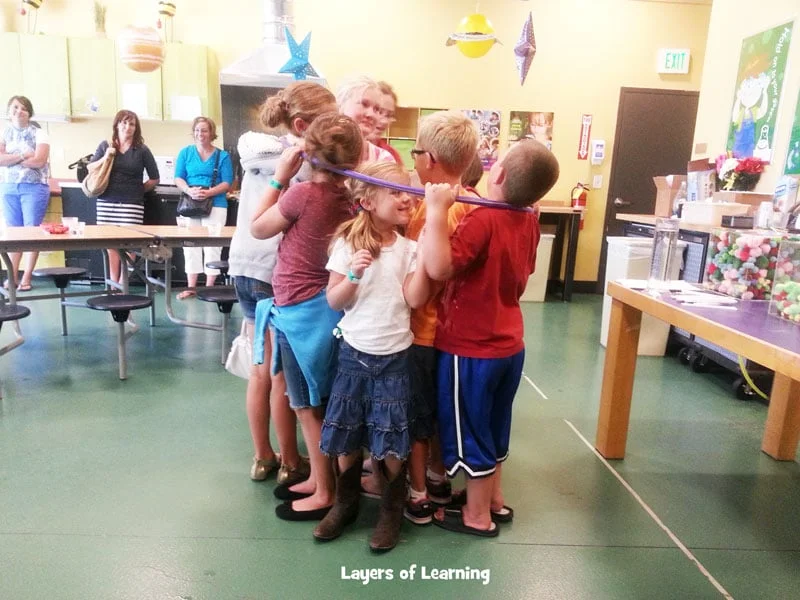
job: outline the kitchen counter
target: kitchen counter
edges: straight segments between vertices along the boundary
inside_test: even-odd
[[[648,214],[635,214],[621,213],[616,216],[617,220],[628,222],[645,224],[655,226],[656,222],[657,216]],[[680,221],[679,229],[686,231],[693,231],[705,233],[711,233],[712,230],[717,228],[717,227],[705,224],[694,224],[681,220]]]

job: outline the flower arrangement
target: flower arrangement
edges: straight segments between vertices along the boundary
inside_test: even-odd
[[[768,236],[756,234],[744,234],[735,230],[720,229],[714,231],[710,239],[706,267],[706,279],[705,286],[725,294],[747,300],[754,299],[758,300],[769,299],[778,259],[778,249],[782,236]]]
[[[716,161],[716,167],[719,183],[718,187],[724,190],[749,191],[753,190],[758,182],[763,171],[766,163],[755,157],[737,158],[724,154],[718,157]]]

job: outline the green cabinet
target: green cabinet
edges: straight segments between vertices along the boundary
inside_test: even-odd
[[[0,38],[0,55],[3,59],[3,72],[0,78],[0,103],[5,104],[12,95],[24,95],[30,99],[34,107],[34,119],[63,118],[70,114],[69,78],[66,37],[7,33],[1,33]]]
[[[118,109],[125,109],[133,111],[143,120],[163,120],[162,87],[161,68],[148,73],[141,73],[133,70],[123,64],[119,57],[118,48],[115,52],[117,103]]]
[[[211,116],[209,110],[209,69],[208,50],[206,46],[172,43],[167,44],[165,61],[161,69],[163,92],[163,112],[165,121],[190,121],[199,116]]]
[[[15,33],[0,33],[0,55],[3,63],[2,72],[2,76],[0,76],[0,101],[4,115],[6,112],[5,108],[10,97],[16,95],[22,94],[22,68],[20,59],[19,34]],[[38,111],[38,107],[34,98],[34,109]]]
[[[106,38],[68,38],[69,85],[72,111],[72,115],[78,117],[96,117],[113,118],[117,111],[117,94],[115,58],[116,52],[114,41]]]

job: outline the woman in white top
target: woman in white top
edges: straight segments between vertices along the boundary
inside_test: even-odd
[[[34,111],[31,101],[23,96],[12,96],[7,106],[10,123],[5,129],[0,144],[0,193],[3,203],[3,215],[7,226],[37,226],[42,223],[49,201],[49,140],[47,134],[37,125],[30,121]],[[30,252],[22,278],[19,283],[18,291],[31,290],[31,278],[38,256],[38,252]],[[12,268],[4,287],[15,283],[22,253],[10,253]]]

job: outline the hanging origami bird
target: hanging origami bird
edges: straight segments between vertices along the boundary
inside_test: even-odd
[[[292,73],[295,80],[304,80],[309,76],[317,78],[318,74],[309,62],[310,37],[311,35],[310,31],[299,45],[287,28],[285,28],[285,33],[289,50],[291,55],[289,61],[279,69],[279,73]]]
[[[446,46],[456,45],[461,53],[470,58],[479,58],[486,54],[494,44],[499,42],[494,33],[494,29],[490,21],[482,14],[472,14],[465,17],[459,22],[455,33],[450,34],[446,42]]]
[[[524,84],[533,59],[536,53],[536,43],[533,28],[532,19],[532,15],[530,12],[528,18],[523,27],[518,41],[514,48],[514,53],[520,80],[520,85]]]

